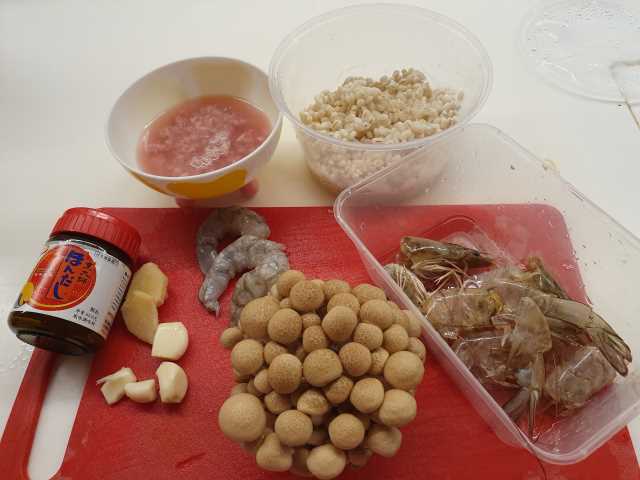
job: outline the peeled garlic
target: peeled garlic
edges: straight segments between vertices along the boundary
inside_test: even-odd
[[[132,400],[139,403],[147,403],[155,401],[157,397],[155,379],[146,380],[127,384],[124,387],[125,396]]]
[[[132,278],[130,288],[130,292],[137,291],[141,291],[153,297],[156,305],[159,306],[163,304],[167,296],[168,278],[155,263],[148,262],[142,265]]]
[[[170,360],[176,360],[180,359],[187,349],[189,341],[188,332],[186,328],[182,322],[168,322],[159,324],[156,330],[152,346],[151,356],[158,358]]]
[[[141,340],[146,342],[152,344],[156,330],[158,326],[158,316],[156,304],[154,298],[150,295],[144,292],[135,290],[129,292],[126,299],[121,308],[122,317],[129,332]]]
[[[133,371],[129,367],[124,367],[114,373],[97,380],[96,385],[102,385],[101,391],[107,403],[111,405],[117,402],[125,396],[125,386],[136,381],[137,379]]]
[[[162,362],[156,371],[156,375],[158,379],[160,398],[163,403],[180,403],[183,399],[187,391],[188,385],[188,381],[187,376],[183,369],[178,365],[172,362]]]

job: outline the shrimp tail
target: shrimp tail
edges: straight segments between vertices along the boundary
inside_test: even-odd
[[[625,376],[628,374],[627,362],[631,363],[632,359],[630,350],[626,343],[618,336],[604,330],[598,329],[588,329],[587,332],[594,345],[600,350],[603,355],[611,365],[620,375]]]
[[[217,316],[219,312],[220,306],[217,298],[214,298],[210,288],[205,281],[202,285],[199,292],[199,298],[203,305],[208,311],[213,312]]]

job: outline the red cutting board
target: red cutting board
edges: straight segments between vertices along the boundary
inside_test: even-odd
[[[197,227],[206,211],[178,209],[107,209],[137,227],[144,241],[143,261],[156,261],[169,277],[169,298],[160,311],[161,321],[183,321],[191,333],[188,353],[179,361],[191,379],[188,394],[181,405],[141,405],[125,400],[107,407],[94,381],[126,365],[133,368],[139,379],[152,378],[159,362],[149,356],[150,348],[127,333],[118,319],[106,345],[95,357],[80,404],[62,466],[54,479],[180,479],[286,478],[289,474],[272,474],[258,469],[253,459],[237,445],[223,437],[217,425],[217,412],[233,384],[228,351],[221,348],[217,338],[226,325],[231,287],[223,297],[221,319],[208,314],[197,301],[197,291],[202,278],[195,261],[194,240]],[[507,446],[499,441],[434,360],[428,360],[426,377],[416,393],[419,407],[417,419],[403,430],[403,446],[394,459],[375,458],[361,471],[348,470],[342,478],[409,479],[423,478],[454,479],[501,478],[602,479],[639,479],[640,471],[627,429],[623,430],[586,460],[574,466],[543,465],[527,451]],[[355,284],[368,279],[354,246],[337,225],[329,208],[257,208],[272,228],[272,239],[286,244],[292,266],[318,278],[343,278]],[[0,444],[0,470],[3,478],[25,478],[30,446],[52,365],[53,355],[37,350],[31,361]],[[500,235],[497,216],[517,218],[535,232],[548,232],[548,215],[558,215],[554,210],[541,215],[540,206],[416,207],[408,217],[428,230],[454,215],[464,214],[490,235]],[[546,258],[574,258],[563,227],[533,247]],[[571,284],[578,285],[580,280],[575,276]]]

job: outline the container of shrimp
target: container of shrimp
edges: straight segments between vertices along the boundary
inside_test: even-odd
[[[634,356],[640,355],[640,300],[634,284],[640,267],[640,241],[532,154],[497,129],[486,125],[468,125],[344,191],[335,202],[336,219],[356,246],[372,280],[423,321],[423,336],[430,352],[455,381],[464,395],[504,442],[526,448],[543,461],[558,464],[576,463],[588,456],[634,418],[640,410],[640,377]]]

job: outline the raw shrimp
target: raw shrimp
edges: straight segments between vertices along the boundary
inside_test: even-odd
[[[544,389],[546,394],[560,407],[565,410],[571,410],[584,406],[590,398],[606,386],[612,383],[616,375],[615,371],[599,350],[592,346],[582,346],[573,350],[566,360],[555,366],[546,379]]]
[[[428,300],[422,309],[426,317],[434,327],[445,339],[454,340],[458,338],[462,332],[480,329],[490,329],[495,327],[492,317],[501,310],[501,303],[498,296],[483,288],[452,288],[439,291],[429,296]]]
[[[419,278],[406,267],[398,264],[388,264],[384,268],[409,298],[422,312],[441,335],[448,340],[456,340],[461,330],[469,330],[493,327],[492,316],[499,311],[500,306],[487,290],[474,288],[464,289],[447,289],[432,293],[428,293]]]
[[[539,353],[543,353],[551,349],[552,345],[552,339],[550,329],[546,319],[535,302],[531,299],[527,297],[523,297],[520,301],[515,317],[515,327],[508,337],[508,341],[510,348],[508,362],[513,362],[523,358],[527,364]]]
[[[469,330],[485,328],[490,328],[494,325],[491,320],[492,316],[499,311],[500,306],[489,292],[483,289],[472,288],[466,289],[447,289],[432,293],[428,293],[420,279],[405,266],[391,263],[383,267],[409,298],[421,311],[444,338],[451,340],[456,340],[461,330]]]
[[[522,270],[515,266],[507,266],[488,271],[475,276],[477,280],[485,282],[493,280],[507,280],[515,282],[562,299],[569,299],[566,293],[549,273],[545,268],[541,260],[537,257],[529,257],[525,263],[526,270]]]
[[[473,249],[467,248],[460,245],[449,243],[445,243],[425,238],[407,236],[402,238],[400,249],[405,258],[409,259],[413,264],[424,261],[428,261],[439,262],[446,261],[462,267],[476,268],[477,267],[485,267],[493,265],[493,258],[486,254]]]
[[[288,262],[283,245],[251,235],[244,235],[229,245],[216,256],[206,275],[199,292],[199,299],[208,310],[218,313],[219,307],[218,299],[223,293],[231,279],[241,272],[248,269],[254,269],[256,280],[266,275],[265,281],[271,278],[272,264],[285,265],[288,269]]]
[[[516,421],[528,404],[528,415],[529,435],[532,435],[538,402],[542,396],[542,392],[545,380],[544,353],[552,349],[552,341],[550,329],[544,316],[535,302],[527,297],[522,297],[515,313],[515,326],[508,339],[510,347],[507,363],[511,368],[520,367],[516,373],[517,382],[522,388],[504,407],[506,413]]]
[[[525,272],[522,272],[521,281],[531,287],[536,288],[541,291],[558,297],[562,299],[570,299],[563,289],[546,269],[541,259],[536,256],[530,256],[525,263]]]
[[[505,333],[499,330],[487,330],[489,331],[473,332],[457,340],[452,346],[453,351],[481,383],[485,384],[492,383],[503,386],[513,388],[518,386],[512,371],[507,365],[508,351],[505,347]]]
[[[515,308],[523,297],[529,297],[535,302],[547,319],[553,335],[562,338],[566,338],[575,343],[584,344],[591,343],[597,347],[616,370],[623,376],[628,373],[627,363],[632,361],[631,351],[626,343],[604,319],[592,310],[590,306],[575,301],[559,298],[517,282],[495,278],[481,283],[485,288],[498,295],[508,310]]]
[[[236,284],[231,301],[231,310],[230,325],[234,326],[238,324],[240,314],[243,307],[253,299],[265,296],[276,282],[279,275],[289,269],[289,262],[287,256],[282,249],[277,249],[272,246],[273,242],[263,240],[250,249],[250,254],[256,261],[256,268],[242,275]],[[282,245],[276,244],[282,248]]]
[[[407,236],[402,239],[400,248],[402,261],[418,276],[429,282],[433,282],[437,287],[442,288],[448,283],[454,283],[461,286],[469,268],[486,267],[493,264],[493,258],[481,252],[455,244],[438,242],[430,239]]]
[[[250,235],[264,239],[269,238],[270,230],[263,217],[255,212],[246,208],[234,206],[235,207],[221,208],[213,211],[200,226],[197,233],[197,239],[196,252],[199,265],[202,272],[207,274],[217,254],[216,250],[220,240],[229,235],[237,236]]]
[[[422,309],[426,302],[428,297],[428,293],[419,278],[406,267],[398,264],[391,263],[384,266],[385,270],[391,277],[394,281],[404,292],[415,305]]]

